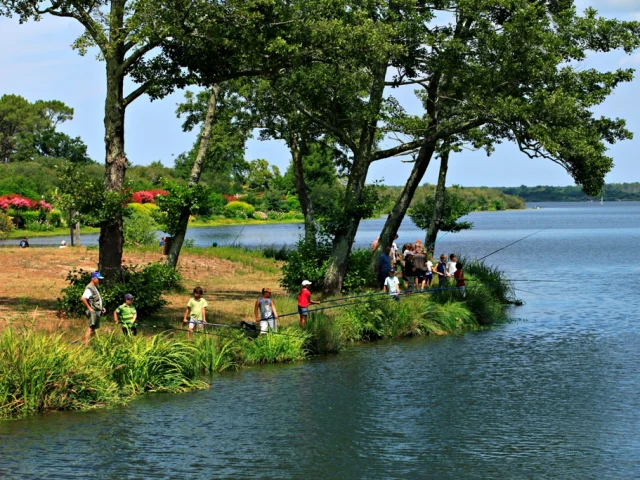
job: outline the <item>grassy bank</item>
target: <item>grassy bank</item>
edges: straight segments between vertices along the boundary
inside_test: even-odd
[[[19,229],[15,229],[7,235],[6,239],[21,239],[25,237],[34,238],[41,237],[64,236],[69,236],[69,229],[65,227],[63,228],[56,228],[52,230],[48,231],[34,231]],[[90,234],[99,233],[99,228],[87,227],[82,227],[80,231],[81,234]]]
[[[407,295],[397,302],[384,295],[364,297],[361,304],[311,313],[306,331],[298,327],[296,314],[280,319],[278,332],[253,339],[234,329],[210,327],[207,333],[188,338],[179,321],[189,295],[177,293],[167,297],[169,304],[156,318],[142,319],[139,337],[127,338],[106,319],[97,339],[86,349],[79,342],[85,328],[85,319],[60,319],[48,312],[59,289],[55,276],[66,273],[65,265],[76,266],[95,261],[95,250],[68,249],[45,252],[26,252],[16,249],[12,252],[0,252],[5,268],[0,273],[0,279],[7,286],[4,316],[0,318],[0,416],[10,418],[57,410],[84,410],[123,404],[146,392],[180,392],[209,387],[207,374],[247,365],[301,361],[315,355],[336,353],[357,342],[422,335],[441,335],[479,328],[505,319],[504,302],[510,294],[508,286],[497,270],[468,262],[469,287],[464,298],[455,290]],[[182,256],[180,267],[186,285],[199,284],[204,285],[210,305],[210,322],[236,324],[240,320],[252,320],[253,303],[261,286],[272,285],[280,314],[297,311],[297,300],[277,288],[280,263],[263,257],[260,252],[226,248],[222,249],[186,249]],[[127,249],[126,260],[139,263],[155,259],[158,254],[152,249]],[[353,302],[324,300],[323,307]],[[23,297],[22,285],[31,287],[32,297]]]

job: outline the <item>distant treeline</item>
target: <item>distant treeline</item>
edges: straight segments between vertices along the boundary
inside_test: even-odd
[[[584,193],[580,187],[576,186],[557,187],[549,186],[537,186],[533,187],[522,186],[518,187],[502,187],[496,188],[506,194],[519,196],[528,202],[546,202],[580,201],[599,200],[600,196],[589,196]],[[603,191],[603,197],[605,201],[640,201],[640,182],[622,183],[606,184]]]
[[[525,209],[525,200],[515,195],[506,193],[497,188],[481,187],[463,187],[455,185],[447,188],[455,189],[457,194],[471,205],[474,211],[495,211],[511,209]],[[389,213],[391,210],[395,201],[403,188],[399,186],[380,186],[380,193],[388,198],[383,213]],[[411,203],[412,206],[426,198],[433,198],[435,190],[435,185],[430,184],[426,184],[418,187]]]

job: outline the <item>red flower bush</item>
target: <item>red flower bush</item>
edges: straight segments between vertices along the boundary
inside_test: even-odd
[[[226,200],[227,204],[228,202],[237,201],[239,197],[237,196],[239,195],[234,195],[222,194],[222,197]]]
[[[0,209],[5,210],[12,208],[19,210],[25,210],[36,209],[40,206],[34,201],[30,199],[17,194],[7,194],[0,197]]]
[[[155,198],[160,195],[164,196],[168,195],[166,191],[159,189],[155,190],[151,190],[134,192],[131,198],[131,203],[137,203],[141,204],[148,203],[155,203]]]

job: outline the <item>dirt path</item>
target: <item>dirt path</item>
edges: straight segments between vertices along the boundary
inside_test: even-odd
[[[58,318],[56,304],[60,291],[67,285],[66,278],[71,269],[95,270],[98,258],[98,250],[84,247],[62,249],[54,248],[38,248],[24,249],[14,248],[0,249],[0,329],[11,323],[33,323],[35,327],[50,330],[73,328],[84,324],[79,320]],[[169,303],[160,314],[164,318],[181,318],[192,288],[198,285],[205,289],[205,296],[210,304],[210,316],[217,321],[226,322],[252,318],[253,303],[263,285],[271,287],[276,295],[284,294],[278,284],[279,266],[277,262],[240,251],[207,249],[202,251],[183,253],[180,259],[179,270],[183,277],[183,284],[187,290],[184,294],[170,294],[165,297]],[[161,253],[147,249],[135,249],[125,251],[123,263],[143,265],[150,262],[163,260]]]

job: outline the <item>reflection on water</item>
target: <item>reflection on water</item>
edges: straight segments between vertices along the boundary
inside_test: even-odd
[[[559,280],[563,283],[518,282],[525,305],[512,313],[522,319],[490,330],[458,336],[377,343],[355,347],[335,356],[287,366],[256,367],[216,376],[212,390],[187,394],[149,396],[121,409],[83,413],[67,413],[0,423],[0,478],[114,478],[344,478],[348,479],[391,478],[573,478],[640,478],[640,307],[637,247],[640,230],[640,204],[616,204],[603,213],[590,205],[475,216],[476,230],[445,238],[439,248],[480,256],[545,226],[553,227],[489,258],[520,280]]]

